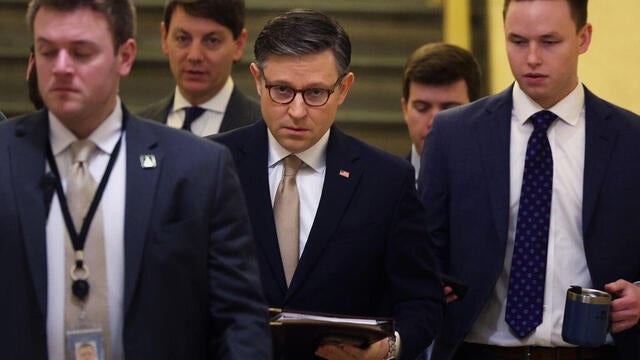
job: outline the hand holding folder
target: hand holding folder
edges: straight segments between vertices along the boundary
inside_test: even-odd
[[[334,314],[326,314],[275,309],[270,309],[271,320],[270,325],[274,347],[276,354],[313,354],[318,346],[325,344],[349,344],[364,349],[368,347],[373,343],[393,335],[395,331],[393,319],[387,318],[375,318],[351,317]]]

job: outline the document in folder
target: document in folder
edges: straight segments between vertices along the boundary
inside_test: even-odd
[[[289,352],[313,354],[318,346],[324,344],[348,344],[362,348],[366,348],[371,344],[394,334],[395,330],[393,319],[387,318],[374,318],[352,317],[333,314],[326,314],[274,309],[270,309],[271,318],[270,325],[274,346],[277,353]]]

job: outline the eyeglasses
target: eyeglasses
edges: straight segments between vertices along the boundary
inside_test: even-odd
[[[292,102],[297,94],[301,92],[303,100],[308,106],[317,107],[325,105],[328,101],[330,96],[343,78],[345,74],[341,75],[330,89],[317,88],[295,89],[285,85],[269,85],[265,84],[265,88],[268,90],[271,100],[279,104],[288,104]],[[266,84],[267,80],[263,73],[262,74]]]

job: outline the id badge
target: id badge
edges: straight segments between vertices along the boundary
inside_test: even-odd
[[[104,336],[102,328],[83,328],[83,329],[66,330],[66,359],[71,360],[105,360],[104,341]]]

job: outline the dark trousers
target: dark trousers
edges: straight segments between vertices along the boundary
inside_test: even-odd
[[[597,348],[562,348],[526,347],[509,348],[468,343],[463,343],[459,348],[453,360],[618,360],[621,359],[614,346],[604,346]]]

